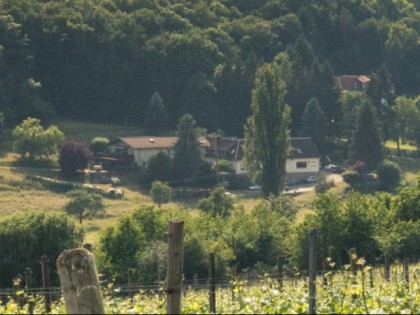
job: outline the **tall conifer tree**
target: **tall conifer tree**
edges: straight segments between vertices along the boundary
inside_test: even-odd
[[[189,114],[184,114],[179,120],[177,128],[177,133],[178,139],[174,147],[174,167],[177,177],[185,183],[187,183],[195,177],[201,163],[200,144],[198,140],[198,132],[194,118]]]
[[[350,157],[353,163],[360,160],[365,162],[369,170],[371,170],[381,163],[384,157],[382,144],[377,125],[376,113],[372,104],[368,101],[363,101],[360,108],[356,121],[356,126],[352,138],[350,150]]]
[[[255,86],[252,92],[252,110],[253,114],[248,119],[245,129],[245,165],[250,176],[254,181],[262,184],[262,189],[265,196],[272,194],[276,196],[283,190],[285,175],[285,165],[290,143],[289,129],[290,119],[290,107],[285,103],[284,98],[287,91],[285,82],[282,77],[283,74],[281,66],[275,63],[261,65],[256,72]]]

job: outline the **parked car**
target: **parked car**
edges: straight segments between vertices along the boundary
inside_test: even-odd
[[[343,172],[343,169],[340,167],[336,165],[332,164],[327,164],[329,165],[324,166],[324,168],[327,172],[328,171],[335,173],[339,173]]]
[[[317,182],[317,177],[315,176],[308,176],[305,180],[306,183],[313,183]]]
[[[254,186],[250,186],[249,189],[249,190],[254,191],[261,191],[262,187],[261,189],[261,186],[257,185],[252,185]]]

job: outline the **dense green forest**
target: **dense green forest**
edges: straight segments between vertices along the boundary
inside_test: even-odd
[[[244,123],[250,114],[251,92],[257,67],[263,63],[288,56],[290,63],[286,100],[292,109],[292,134],[296,135],[302,127],[301,117],[309,100],[314,96],[325,114],[330,129],[343,120],[339,92],[334,83],[333,75],[350,74],[371,74],[373,86],[378,87],[371,94],[374,105],[384,98],[392,104],[394,97],[404,95],[411,98],[419,93],[420,81],[420,0],[189,0],[1,0],[0,7],[0,111],[4,113],[7,123],[12,126],[29,116],[38,117],[44,121],[55,116],[95,122],[107,122],[144,127],[148,103],[156,91],[165,105],[169,120],[167,128],[173,130],[177,120],[184,112],[193,115],[199,125],[210,131],[222,130],[227,135],[242,136]]]

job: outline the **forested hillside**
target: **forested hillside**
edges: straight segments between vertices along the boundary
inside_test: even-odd
[[[250,114],[251,93],[256,68],[263,62],[270,62],[277,58],[289,58],[290,65],[286,100],[292,109],[292,133],[296,135],[301,127],[301,119],[305,106],[312,97],[316,97],[330,125],[342,121],[338,90],[334,83],[333,75],[350,74],[370,74],[377,85],[393,82],[392,94],[413,96],[419,93],[420,81],[420,0],[140,0],[1,0],[0,7],[0,112],[4,113],[8,124],[12,126],[28,116],[35,116],[45,121],[55,115],[73,119],[143,126],[148,105],[154,91],[159,94],[166,108],[169,119],[168,129],[173,129],[178,118],[185,113],[193,115],[198,125],[213,131],[220,129],[227,135],[242,136],[244,123]],[[379,68],[385,69],[386,77],[375,76]],[[388,97],[382,88],[379,98]]]

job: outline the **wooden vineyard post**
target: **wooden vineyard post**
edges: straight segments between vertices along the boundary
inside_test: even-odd
[[[77,249],[64,250],[57,259],[57,267],[61,286],[65,302],[66,308],[68,314],[105,314],[101,289],[99,283],[94,257],[91,252],[84,248],[75,248]]]
[[[316,243],[317,233],[316,229],[312,229],[309,234],[309,314],[315,314],[316,310],[316,274],[317,270],[316,261]]]
[[[81,246],[86,249],[90,252],[93,253],[93,245],[90,243],[85,243]]]
[[[409,259],[407,258],[405,258],[403,264],[403,268],[404,278],[407,289],[409,288]]]
[[[28,306],[29,314],[33,314],[34,306],[34,300],[30,298],[32,294],[31,295],[30,291],[32,287],[32,269],[30,268],[25,268],[25,283],[26,283],[25,287],[28,298],[29,296]]]
[[[350,248],[349,253],[350,266],[350,270],[353,276],[352,284],[356,284],[357,282],[356,278],[357,274],[357,253],[356,248]]]
[[[322,276],[322,282],[324,287],[328,285],[328,280],[326,275],[328,272],[328,261],[327,259],[323,259],[322,265],[323,263]]]
[[[41,255],[42,278],[44,295],[45,309],[47,313],[51,312],[51,299],[50,286],[51,288],[50,279],[50,272],[48,263],[49,261],[47,257],[48,256],[43,255],[42,257]]]
[[[369,270],[369,274],[370,286],[372,289],[374,286],[374,285],[373,272],[374,272],[373,268]]]
[[[183,275],[183,245],[184,223],[182,220],[172,220],[169,222],[168,235],[168,254],[167,277],[167,284],[166,288],[167,300],[166,310],[167,314],[181,314],[182,281]]]
[[[215,315],[216,311],[216,297],[215,293],[216,289],[215,280],[215,255],[213,252],[209,254],[209,301],[210,313]]]
[[[279,287],[282,288],[283,288],[284,270],[284,257],[285,256],[281,255],[279,256],[278,257],[278,279]]]
[[[385,281],[389,281],[390,279],[390,268],[389,253],[385,253],[384,256],[384,264],[385,262],[384,269],[384,277]]]

